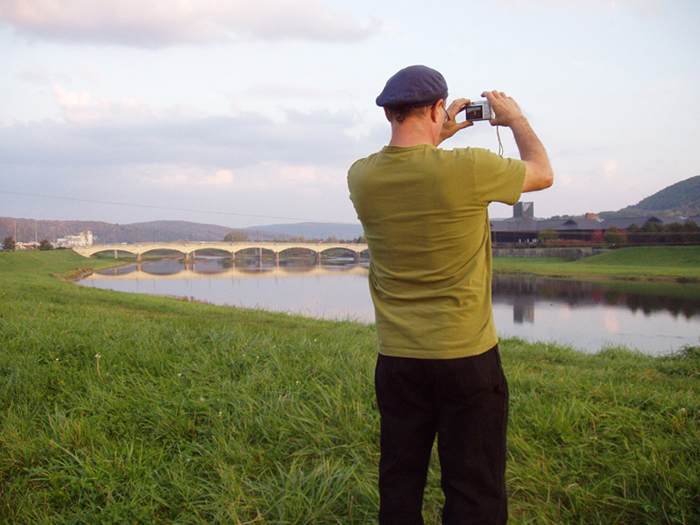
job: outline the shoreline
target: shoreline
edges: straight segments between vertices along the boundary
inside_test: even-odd
[[[505,270],[493,270],[493,275],[508,275],[538,277],[565,280],[574,280],[585,281],[589,280],[608,281],[639,282],[663,282],[681,284],[700,284],[700,278],[691,277],[653,276],[635,276],[613,275],[577,274],[536,273],[531,271]]]

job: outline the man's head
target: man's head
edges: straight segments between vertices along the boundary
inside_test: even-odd
[[[401,123],[409,113],[418,108],[426,108],[432,106],[440,100],[446,100],[448,93],[447,85],[443,76],[436,70],[420,65],[415,65],[400,70],[388,80],[382,92],[376,99],[377,105],[384,108],[390,118],[394,118]]]

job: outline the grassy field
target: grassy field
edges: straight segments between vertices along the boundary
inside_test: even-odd
[[[377,507],[378,418],[371,384],[376,349],[374,327],[79,287],[54,276],[80,274],[86,264],[106,266],[114,261],[89,261],[69,252],[0,253],[0,524],[81,524],[132,523],[155,524],[355,524],[375,522]],[[512,524],[700,524],[700,348],[689,348],[676,355],[656,358],[613,349],[592,356],[555,346],[511,339],[500,342],[511,391],[508,476]],[[426,524],[438,524],[441,501],[438,465],[433,464],[425,504]]]
[[[505,273],[524,273],[562,277],[582,277],[653,280],[671,280],[683,282],[700,282],[700,247],[635,247],[615,250],[599,255],[576,261],[569,261],[558,258],[494,258],[494,271]]]

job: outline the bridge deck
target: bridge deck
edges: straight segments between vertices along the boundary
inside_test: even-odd
[[[166,250],[180,252],[187,258],[193,258],[197,251],[208,250],[215,250],[230,253],[233,259],[239,251],[250,249],[258,249],[279,255],[282,252],[293,249],[305,249],[319,256],[324,252],[334,249],[342,249],[353,253],[358,256],[369,248],[365,243],[295,243],[273,242],[236,242],[232,243],[222,242],[155,242],[153,243],[138,243],[104,244],[81,248],[73,248],[75,252],[86,257],[91,257],[100,252],[114,252],[116,257],[118,252],[124,252],[134,254],[140,259],[144,254],[158,250]]]

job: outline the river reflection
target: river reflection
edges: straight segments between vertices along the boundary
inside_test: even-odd
[[[624,282],[618,281],[576,281],[495,275],[493,282],[493,309],[499,334],[534,340],[557,341],[587,352],[595,352],[608,346],[624,346],[652,354],[667,353],[688,344],[700,344],[700,285],[692,284]],[[317,264],[312,257],[274,260],[252,258],[246,259],[200,258],[189,264],[173,259],[134,264],[97,273],[79,282],[83,285],[129,292],[187,297],[216,304],[269,309],[319,317],[373,322],[374,314],[367,283],[367,267],[345,259],[329,259]]]
[[[493,309],[499,333],[533,340],[558,341],[588,352],[596,352],[605,347],[622,346],[652,354],[668,353],[686,345],[698,345],[700,341],[700,284],[646,283],[622,281],[581,281],[559,280],[525,276],[521,277],[496,275],[493,284]]]

